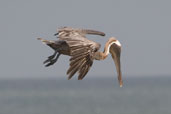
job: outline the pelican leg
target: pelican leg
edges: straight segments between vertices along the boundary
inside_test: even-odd
[[[58,59],[61,54],[59,52],[56,57],[54,58],[56,59],[50,59],[49,63],[45,65],[47,67],[54,64]]]
[[[49,56],[48,59],[43,62],[44,64],[51,61],[56,55],[57,54],[57,50],[56,50],[53,55]]]

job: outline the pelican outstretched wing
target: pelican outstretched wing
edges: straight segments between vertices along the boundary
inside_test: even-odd
[[[59,40],[60,39],[67,38],[65,37],[75,39],[80,38],[78,39],[84,38],[82,39],[86,38],[85,35],[87,34],[91,34],[96,35],[105,36],[105,33],[104,33],[100,31],[93,30],[87,29],[77,29],[69,27],[63,27],[58,29],[56,34],[54,35],[58,35]]]

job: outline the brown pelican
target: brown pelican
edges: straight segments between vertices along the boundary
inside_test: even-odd
[[[70,61],[70,66],[67,72],[68,76],[68,79],[71,79],[73,75],[77,72],[78,74],[78,80],[82,80],[88,72],[93,63],[93,60],[104,60],[108,55],[110,53],[114,61],[116,66],[116,70],[118,75],[118,80],[121,88],[123,84],[122,80],[121,67],[120,59],[121,47],[121,46],[120,42],[115,38],[114,37],[108,38],[110,39],[106,42],[105,47],[103,52],[99,52],[98,50],[100,49],[100,44],[93,41],[89,40],[84,36],[87,34],[91,34],[104,36],[106,35],[102,32],[93,30],[83,29],[76,29],[68,27],[64,27],[58,29],[56,34],[59,39],[55,41],[49,40],[45,40],[41,38],[38,38],[38,40],[40,40],[45,44],[51,47],[55,51],[53,55],[49,56],[47,60],[44,61],[44,63],[46,67],[54,64],[58,59],[61,54],[71,56]]]

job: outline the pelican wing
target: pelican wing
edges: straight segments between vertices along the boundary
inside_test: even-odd
[[[77,29],[69,27],[63,27],[58,29],[56,34],[54,35],[58,35],[59,40],[60,39],[67,38],[78,39],[76,38],[82,39],[80,38],[84,39],[86,34],[91,34],[105,36],[105,33],[104,33],[100,31],[85,29]]]
[[[93,63],[94,57],[93,59],[93,54],[101,47],[97,44],[94,44],[93,40],[91,43],[89,40],[80,41],[82,40],[67,40],[68,45],[69,43],[71,56],[70,61],[70,66],[67,72],[68,76],[69,75],[68,79],[72,78],[72,77],[76,72],[80,75],[78,75],[78,80],[82,80],[88,72]]]
[[[110,52],[113,59],[115,63],[116,68],[118,76],[118,80],[119,80],[120,87],[122,87],[123,84],[122,79],[121,65],[120,60],[121,49],[121,45],[116,44],[118,43],[113,43],[110,48]]]
[[[69,75],[68,79],[72,78],[72,76],[76,73],[80,74],[79,75],[78,78],[79,80],[83,79],[88,72],[93,63],[93,54],[100,48],[100,44],[97,43],[87,39],[85,36],[87,34],[92,34],[104,36],[105,34],[102,32],[93,30],[81,29],[76,29],[68,27],[64,27],[59,29],[57,34],[59,39],[62,40],[66,41],[70,49],[70,57],[71,55],[70,62],[70,66],[67,72],[68,76]]]

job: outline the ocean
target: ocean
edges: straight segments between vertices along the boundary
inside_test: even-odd
[[[40,79],[36,78],[30,79],[0,79],[0,114],[171,114],[171,77],[145,77],[141,77],[131,78],[124,78],[124,87],[120,88],[116,79],[117,78],[93,78],[87,77],[83,80],[79,81],[75,78],[68,81],[65,77],[63,78],[54,78]]]

